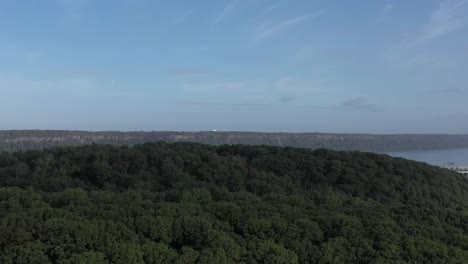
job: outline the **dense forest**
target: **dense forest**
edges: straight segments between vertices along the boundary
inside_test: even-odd
[[[0,154],[0,263],[247,263],[468,263],[468,180],[453,172],[425,164],[378,154],[355,152],[338,152],[324,149],[312,150],[286,147],[231,145],[214,146],[191,143],[171,143],[159,142],[133,146],[92,145]]]
[[[0,151],[10,151],[41,149],[59,146],[70,146],[85,145],[94,143],[98,144],[131,145],[162,141],[169,142],[194,142],[215,145],[232,144],[285,146],[315,149],[323,148],[337,150],[379,152],[384,153],[394,151],[429,150],[442,149],[468,148],[468,135],[429,135],[407,134],[383,135],[361,134],[304,133],[269,133],[247,132],[169,132],[98,132],[76,131],[36,130],[12,130],[8,131],[0,131]]]

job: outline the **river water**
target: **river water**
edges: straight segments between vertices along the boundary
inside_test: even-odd
[[[457,166],[468,166],[468,148],[463,149],[459,149],[439,150],[415,151],[411,151],[397,152],[384,153],[391,156],[398,157],[402,157],[408,159],[425,162],[433,165],[440,166],[447,166],[452,163]]]

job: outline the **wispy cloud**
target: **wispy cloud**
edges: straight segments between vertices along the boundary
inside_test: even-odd
[[[89,92],[96,88],[95,83],[87,78],[76,78],[60,80],[32,80],[13,77],[0,77],[0,91],[3,95],[18,96],[26,96],[49,95],[56,94],[65,95],[63,94],[72,95],[82,94],[88,92]]]
[[[258,108],[263,108],[269,107],[273,106],[269,104],[249,103],[233,103],[215,102],[195,101],[176,101],[176,104],[182,105],[199,106],[214,106],[233,107],[237,107]]]
[[[240,90],[244,87],[244,83],[240,82],[225,82],[223,83],[214,83],[196,84],[190,83],[183,85],[183,89],[186,91],[202,92],[206,92],[227,91],[236,91]]]
[[[283,92],[300,94],[315,93],[325,93],[333,91],[335,89],[326,88],[315,83],[309,81],[297,80],[288,76],[275,80],[273,87],[279,92]]]
[[[403,70],[432,71],[437,73],[435,70],[445,69],[453,66],[456,60],[440,52],[428,52],[424,48],[430,40],[434,40],[459,30],[468,25],[468,0],[440,0],[437,8],[433,10],[427,22],[420,29],[415,32],[407,33],[399,44],[394,45],[383,54],[383,58],[390,68],[398,70]]]
[[[367,97],[363,96],[359,96],[359,97],[352,98],[345,101],[340,106],[348,110],[358,111],[373,112],[379,112],[383,111],[377,104],[373,103],[371,103]]]
[[[252,39],[253,44],[255,44],[261,41],[274,36],[281,32],[285,31],[291,28],[296,25],[318,16],[323,12],[320,11],[313,14],[299,16],[292,18],[287,19],[275,24],[260,28],[254,32],[253,41]]]
[[[432,13],[429,22],[425,26],[419,40],[429,40],[434,39],[453,32],[458,30],[462,28],[467,25],[468,19],[467,15],[468,13],[468,0],[442,0],[439,5],[437,9]]]
[[[9,59],[13,59],[18,62],[27,63],[29,64],[34,63],[40,62],[44,57],[42,53],[38,51],[34,50],[26,50],[19,48],[15,45],[0,45],[0,60]]]
[[[391,12],[393,9],[393,5],[388,3],[389,4],[385,4],[384,7],[383,6],[385,12]]]
[[[229,107],[253,109],[259,110],[262,109],[284,109],[286,104],[262,103],[228,103],[224,102],[192,101],[179,100],[181,101],[176,101],[176,104],[189,106],[206,107]],[[329,107],[304,105],[289,105],[288,109],[289,108],[309,110],[330,109]]]
[[[393,52],[386,55],[386,59],[392,69],[399,70],[409,71],[414,70],[429,70],[440,69],[445,67],[450,64],[450,59],[445,56],[442,56],[430,54],[417,54],[415,55],[408,52],[401,52],[401,54]]]
[[[82,12],[82,11],[88,2],[90,0],[56,0],[58,5],[62,9],[63,15],[66,19],[71,20],[76,20],[81,18]]]
[[[308,59],[310,58],[317,53],[317,52],[316,48],[310,45],[306,45],[296,51],[295,55],[294,56],[293,55],[294,59],[301,60]]]
[[[452,87],[450,88],[440,89],[434,90],[435,93],[440,94],[451,95],[455,95],[459,96],[460,95],[464,95],[468,94],[468,89],[457,87]]]
[[[133,90],[123,90],[116,87],[111,82],[107,83],[102,83],[92,79],[85,77],[64,79],[60,80],[42,80],[24,79],[13,77],[0,76],[0,96],[9,97],[18,97],[57,96],[88,97],[118,97],[123,98],[141,96],[148,96]]]
[[[296,98],[296,96],[285,96],[280,98],[280,102],[285,103],[289,103],[295,100]]]
[[[167,72],[170,76],[171,75],[178,77],[184,77],[193,76],[201,73],[197,70],[193,68],[185,67],[181,67],[183,68],[175,68],[167,70]]]
[[[259,13],[259,16],[264,16],[272,12],[285,4],[287,3],[285,2],[279,2],[275,3],[269,6]]]
[[[216,17],[215,22],[217,24],[219,23],[229,16],[235,9],[239,2],[239,0],[231,0],[231,1],[227,3],[219,15]]]
[[[177,14],[179,15],[175,17],[173,23],[175,25],[180,25],[184,23],[193,15],[195,11],[193,9],[188,11],[184,12],[186,13]]]

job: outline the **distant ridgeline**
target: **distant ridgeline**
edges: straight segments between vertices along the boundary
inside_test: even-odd
[[[425,164],[385,155],[357,152],[339,152],[322,149],[315,150],[266,146],[214,146],[191,143],[172,143],[158,142],[131,147],[103,145],[52,148],[46,150],[0,154],[0,263],[30,264],[35,263],[203,263],[244,263],[248,264],[267,263],[468,263],[468,180],[458,173]]]
[[[300,133],[268,133],[246,132],[97,132],[75,131],[57,131],[19,130],[17,131],[0,131],[0,151],[9,151],[39,149],[55,146],[82,145],[94,143],[120,145],[130,145],[161,141],[172,142],[194,142],[213,145],[232,144],[259,145],[286,146],[316,149],[321,148],[336,150],[351,150],[381,152],[419,150],[447,149],[460,148],[468,148],[468,135],[429,135],[407,134],[383,135],[361,134]]]

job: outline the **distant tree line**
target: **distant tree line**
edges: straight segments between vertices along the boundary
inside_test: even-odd
[[[69,131],[15,130],[10,131],[0,131],[0,151],[11,151],[41,149],[59,146],[72,146],[85,145],[94,143],[98,144],[131,145],[162,141],[169,142],[194,142],[213,145],[233,144],[256,145],[264,145],[297,147],[315,149],[324,148],[336,150],[381,152],[417,150],[468,148],[468,135],[428,135],[406,134],[387,135],[353,134],[309,133],[268,133],[246,132],[128,132],[101,132]]]
[[[377,154],[356,152],[339,152],[323,149],[313,150],[264,146],[213,146],[191,143],[169,143],[159,142],[133,146],[92,145],[0,154],[0,263],[282,263],[468,263],[468,181],[459,174],[425,164]]]

